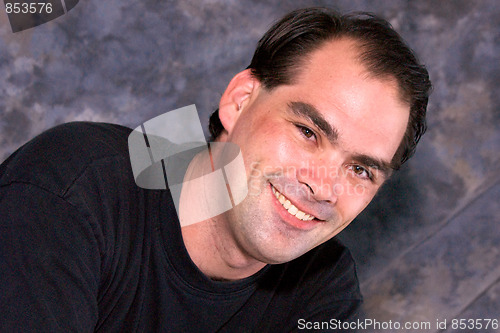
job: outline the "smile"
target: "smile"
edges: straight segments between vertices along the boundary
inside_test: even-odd
[[[277,190],[271,185],[272,190],[275,196],[280,203],[288,212],[290,214],[303,221],[310,221],[314,219],[315,217],[304,212],[300,210],[295,206],[281,193]]]

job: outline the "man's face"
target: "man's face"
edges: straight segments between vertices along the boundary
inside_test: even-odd
[[[225,214],[227,227],[241,250],[260,261],[267,263],[279,263],[292,260],[331,238],[348,225],[368,204],[387,177],[388,167],[403,137],[409,117],[409,106],[401,101],[395,81],[372,78],[356,60],[358,55],[354,43],[348,40],[340,40],[329,43],[311,54],[293,85],[282,85],[269,92],[261,87],[254,91],[240,112],[232,130],[228,132],[227,140],[239,145],[243,154],[249,182],[249,194],[241,204]]]

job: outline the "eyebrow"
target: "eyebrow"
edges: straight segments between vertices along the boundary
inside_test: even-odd
[[[293,114],[300,117],[309,119],[318,129],[324,133],[324,134],[332,144],[335,144],[339,135],[337,129],[330,125],[317,109],[313,105],[303,102],[293,101],[288,103],[289,109]],[[391,163],[380,159],[375,158],[365,154],[353,154],[352,159],[366,166],[380,171],[386,179],[391,175],[394,169]]]
[[[379,170],[387,180],[394,170],[392,164],[383,160],[374,158],[370,156],[363,154],[353,154],[352,159],[368,167]]]
[[[330,125],[316,108],[312,105],[308,103],[302,102],[292,101],[288,105],[290,111],[297,116],[309,119],[328,139],[332,144],[335,143],[338,138],[338,131]]]

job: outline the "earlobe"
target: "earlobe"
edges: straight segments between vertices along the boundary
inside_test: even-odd
[[[234,126],[240,115],[251,101],[251,98],[255,93],[259,85],[258,81],[251,73],[251,69],[246,69],[233,77],[220,100],[219,109],[219,117],[222,124],[227,133],[230,134]]]

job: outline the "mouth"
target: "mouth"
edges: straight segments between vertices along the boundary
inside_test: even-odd
[[[300,210],[294,205],[291,202],[291,201],[280,192],[271,184],[271,188],[274,195],[278,201],[287,212],[291,215],[300,220],[305,222],[314,220],[315,218],[314,216]]]

